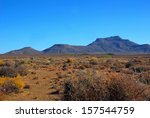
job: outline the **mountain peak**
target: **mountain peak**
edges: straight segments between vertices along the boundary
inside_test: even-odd
[[[123,39],[119,36],[112,36],[110,37],[102,38],[98,38],[97,37],[96,42],[102,40],[121,40]]]
[[[110,37],[107,38],[118,39],[123,39],[119,36],[112,36]]]
[[[34,49],[31,47],[23,47],[25,48],[21,48],[24,49]]]

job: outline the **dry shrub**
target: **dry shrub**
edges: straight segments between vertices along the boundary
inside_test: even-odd
[[[150,85],[150,78],[140,78],[139,80],[140,82],[148,85],[149,83]]]
[[[104,65],[106,68],[112,67],[115,66],[121,68],[120,62],[115,60],[112,58],[110,59],[105,60]]]
[[[103,81],[101,81],[101,82],[97,80],[98,81],[94,83],[90,80],[86,79],[80,79],[82,80],[72,81],[66,81],[64,87],[64,95],[62,99],[64,100],[71,101],[92,101],[107,100],[109,96],[108,96],[107,92],[108,92],[107,88],[104,88],[107,86],[105,82]]]
[[[139,101],[140,100],[147,100],[147,99],[149,96],[150,95],[145,92],[149,89],[147,86],[142,85],[138,82],[134,80],[127,78],[123,76],[121,77],[112,79],[112,80],[109,86],[110,95],[110,99],[111,101],[113,100],[117,101],[115,100],[119,101],[117,100],[122,101],[126,101],[131,100],[129,101],[133,100],[131,101],[135,100],[133,101],[137,100]]]
[[[3,66],[5,63],[3,60],[0,60],[0,66]]]
[[[28,75],[27,74],[27,69],[23,66],[19,66],[15,67],[15,69],[17,73],[18,74],[22,76]]]
[[[5,62],[4,66],[10,67],[14,67],[15,66],[15,62],[12,60],[5,60]]]
[[[13,81],[9,80],[5,81],[5,82],[2,86],[2,90],[1,91],[6,94],[12,93],[15,92],[13,93],[18,93],[19,92],[19,88],[17,88],[17,87]]]
[[[99,60],[98,59],[97,57],[92,57],[89,59],[89,63],[93,65],[97,65]]]
[[[92,72],[85,72],[85,73],[81,71],[79,72],[77,76],[79,77],[76,79],[72,79],[71,81],[71,79],[65,82],[64,87],[64,95],[62,99],[64,100],[71,101],[93,101],[104,100],[108,100],[108,94],[109,96],[107,87],[109,82],[104,79],[100,77],[97,77],[94,69]]]
[[[16,77],[19,73],[19,75],[24,76],[27,74],[27,70],[23,67],[21,67],[23,66],[13,67],[4,66],[0,68],[0,77]]]
[[[0,70],[0,77],[16,77],[17,75],[17,70],[16,72],[15,68],[11,67],[3,66],[5,67],[1,67]]]
[[[75,62],[75,59],[73,58],[68,58],[66,62],[67,63],[71,63]]]
[[[127,68],[131,68],[129,67],[133,66],[133,63],[134,62],[130,61],[126,63],[125,66]]]
[[[139,73],[145,72],[150,70],[150,67],[144,66],[136,66],[138,67],[133,67],[131,68],[134,72]]]
[[[66,81],[64,85],[64,95],[62,99],[68,101],[118,101],[137,100],[144,100],[144,96],[143,92],[146,91],[139,85],[134,81],[130,79],[123,77],[122,77],[118,75],[117,77],[116,74],[108,76],[109,77],[108,79],[101,77],[94,77],[94,73],[93,76],[88,76],[82,75],[81,74],[82,78],[74,79]]]
[[[17,75],[19,76],[12,78],[6,77],[2,77],[0,78],[0,82],[1,92],[6,93],[4,94],[14,93],[12,92],[18,93],[20,89],[22,89],[24,87],[24,83],[21,77],[22,76]]]
[[[20,66],[25,64],[26,62],[23,60],[16,60],[15,62],[15,66]]]
[[[16,88],[22,89],[25,85],[20,75],[16,76],[18,77],[13,78],[13,80],[14,84],[18,87]]]
[[[134,84],[131,82],[130,81],[130,80],[123,78],[125,79],[119,79],[121,78],[117,79],[119,78],[113,78],[115,79],[111,79],[113,80],[111,81],[109,86],[108,87],[110,95],[109,98],[110,101],[122,101],[131,100],[132,96],[131,98],[132,94],[131,91],[132,91],[130,87],[130,85],[131,83]],[[133,87],[133,86],[132,84],[131,86]]]
[[[143,73],[140,75],[138,80],[140,80],[138,81],[144,84],[149,85],[150,83],[150,74],[148,72],[146,73],[147,72]]]

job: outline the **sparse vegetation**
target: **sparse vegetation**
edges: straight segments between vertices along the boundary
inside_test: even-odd
[[[75,100],[79,101],[84,100],[94,100],[98,101],[100,100],[104,101],[123,100],[150,100],[150,66],[149,55],[133,56],[112,55],[106,54],[106,58],[105,55],[77,55],[45,56],[37,57],[39,56],[31,57],[12,57],[1,59],[3,62],[0,66],[0,100]]]

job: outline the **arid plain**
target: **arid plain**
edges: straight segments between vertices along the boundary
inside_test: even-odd
[[[103,55],[62,55],[40,56],[0,56],[0,100],[9,101],[59,101],[63,100],[76,101],[83,101],[87,100],[102,101],[125,101],[142,100],[146,101],[150,100],[150,55],[118,55],[107,54]]]

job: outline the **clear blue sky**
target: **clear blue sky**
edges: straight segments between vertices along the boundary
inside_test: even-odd
[[[51,46],[57,43],[69,44],[80,45],[86,45],[92,42],[98,37],[107,37],[117,35],[119,35],[123,38],[127,38],[137,43],[142,44],[150,44],[150,0],[0,0],[0,53],[3,53],[14,49],[18,49],[23,47],[30,46],[38,50],[42,50]]]

